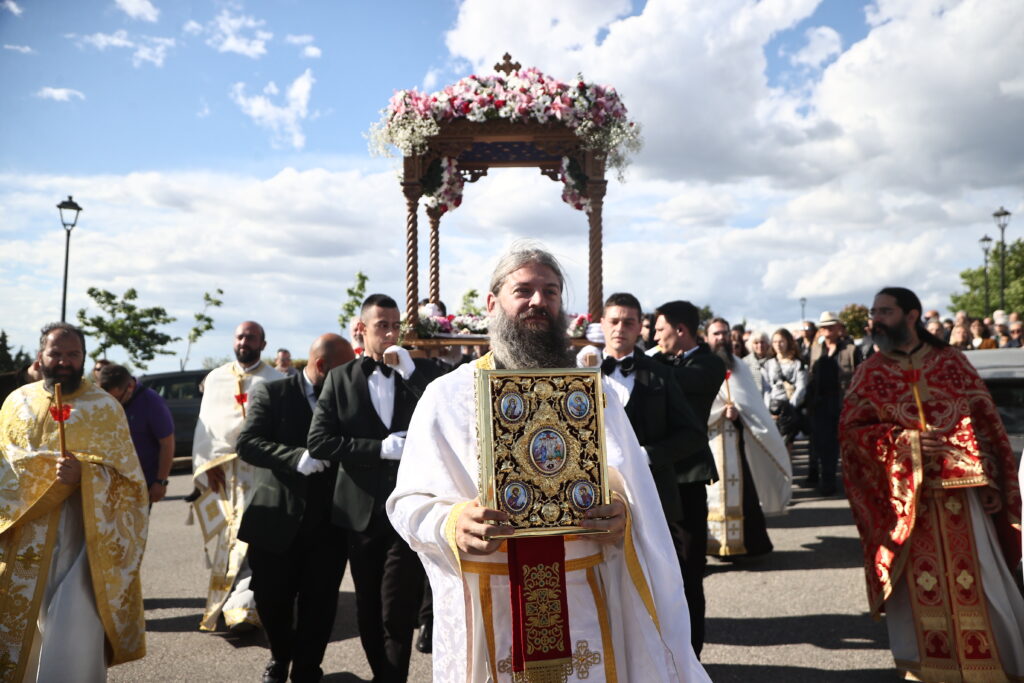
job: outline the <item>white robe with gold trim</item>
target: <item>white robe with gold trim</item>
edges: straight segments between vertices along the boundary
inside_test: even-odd
[[[486,557],[453,553],[454,521],[463,504],[478,496],[478,449],[476,439],[475,365],[467,364],[429,384],[411,420],[396,487],[386,504],[389,517],[397,532],[419,553],[434,592],[433,673],[436,682],[510,681],[511,617],[506,555],[500,551]],[[566,541],[566,577],[574,671],[568,680],[605,681],[709,681],[692,650],[688,614],[680,573],[653,479],[625,412],[613,392],[606,392],[607,461],[624,479],[631,520],[629,538],[622,544],[606,547],[586,538]],[[657,622],[643,601],[649,597]]]
[[[244,422],[243,405],[236,397],[242,394],[249,395],[255,385],[261,382],[283,379],[284,375],[262,362],[250,372],[244,372],[237,362],[231,362],[212,370],[205,379],[200,411],[193,442],[193,477],[196,485],[207,491],[196,506],[204,532],[204,543],[211,572],[207,602],[199,629],[208,631],[215,630],[219,614],[223,611],[227,626],[232,627],[243,622],[259,624],[252,592],[248,587],[249,573],[245,557],[248,545],[237,539],[238,528],[245,508],[251,498],[254,479],[254,468],[237,457],[236,442]],[[225,488],[218,494],[209,493],[206,472],[213,467],[221,467],[225,475]]]
[[[784,442],[756,386],[748,365],[736,358],[727,389],[724,382],[713,404],[708,423],[709,442],[716,462],[720,480],[708,486],[709,528],[709,545],[721,548],[716,554],[729,555],[728,548],[742,546],[742,474],[739,449],[739,439],[733,424],[723,416],[730,397],[739,414],[742,425],[744,451],[762,510],[766,516],[784,514],[792,496],[792,465]]]

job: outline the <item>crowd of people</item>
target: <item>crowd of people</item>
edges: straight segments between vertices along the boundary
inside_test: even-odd
[[[378,293],[365,299],[348,341],[335,333],[316,337],[301,368],[280,348],[273,367],[260,359],[268,341],[262,325],[246,320],[234,330],[234,359],[207,374],[194,442],[192,508],[211,573],[199,629],[264,630],[271,652],[262,681],[319,681],[344,572],[353,575],[360,640],[375,681],[406,681],[412,647],[432,653],[435,681],[577,680],[706,681],[699,659],[705,639],[704,574],[708,557],[758,556],[772,552],[766,517],[785,513],[796,484],[835,496],[840,476],[862,539],[870,609],[886,615],[896,667],[919,680],[1016,680],[1024,676],[1024,599],[1012,573],[1020,560],[1021,501],[1016,459],[986,387],[958,349],[957,329],[978,330],[969,349],[1021,345],[1018,315],[996,312],[991,321],[941,320],[908,289],[884,288],[874,299],[867,336],[855,342],[831,311],[795,330],[749,331],[722,318],[701,321],[699,308],[685,300],[668,301],[647,316],[632,293],[611,294],[586,344],[572,345],[566,333],[562,268],[547,251],[519,246],[500,258],[488,288],[489,347],[446,348],[429,358],[400,345],[401,319],[396,300]],[[106,364],[84,381],[86,338],[68,323],[45,326],[33,372],[7,397],[0,412],[0,551],[9,561],[0,568],[0,619],[11,626],[0,639],[5,680],[104,680],[107,667],[144,656],[144,624],[139,571],[150,507],[165,496],[173,453],[173,423],[162,400],[120,365]],[[477,371],[599,368],[605,392],[604,427],[610,498],[586,502],[578,535],[515,538],[510,511],[479,490]],[[793,482],[792,446],[802,433],[811,439],[807,479]]]

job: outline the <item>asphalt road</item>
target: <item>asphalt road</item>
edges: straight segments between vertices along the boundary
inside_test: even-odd
[[[868,617],[859,545],[847,503],[843,497],[823,498],[797,487],[788,515],[769,519],[770,534],[776,550],[761,558],[723,562],[711,559],[705,584],[707,595],[707,640],[702,659],[713,681],[724,683],[825,681],[841,683],[899,681],[889,652],[885,625]],[[259,681],[269,653],[260,634],[237,637],[226,633],[201,633],[197,629],[204,602],[207,579],[198,526],[184,526],[188,508],[180,499],[191,490],[188,474],[173,475],[169,499],[154,506],[143,572],[148,654],[144,659],[110,669],[110,681]],[[358,639],[352,582],[346,574],[339,597],[338,616],[323,666],[327,681],[364,682],[372,678]],[[430,681],[430,657],[414,651],[409,681]],[[806,458],[798,453],[794,460],[798,478],[803,474]]]

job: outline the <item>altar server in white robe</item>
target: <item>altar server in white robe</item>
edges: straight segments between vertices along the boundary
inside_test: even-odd
[[[478,501],[475,379],[478,368],[499,367],[510,369],[573,367],[576,363],[567,349],[562,301],[563,279],[557,260],[539,248],[515,248],[497,263],[487,300],[493,353],[434,381],[426,388],[410,424],[396,486],[386,505],[391,522],[423,560],[434,594],[433,680],[443,682],[512,681],[511,618],[507,556],[499,535],[511,531],[504,512],[482,507]],[[565,544],[567,600],[573,656],[568,681],[709,681],[690,644],[688,613],[679,569],[670,551],[672,543],[648,465],[615,392],[606,392],[605,421],[609,475],[618,499],[582,524],[610,531],[606,534],[570,537]]]
[[[728,350],[730,328],[727,321],[715,318],[707,326],[708,342],[714,352],[727,357],[727,376],[713,404],[708,423],[708,437],[720,478],[708,486],[708,554],[717,556],[764,555],[773,549],[764,517],[783,514],[791,498],[792,466],[784,441],[773,421],[747,364],[736,360]]]
[[[266,345],[264,329],[257,322],[247,321],[237,327],[234,334],[234,351],[236,360],[214,369],[205,377],[203,395],[193,443],[193,477],[195,485],[204,492],[195,505],[204,533],[205,548],[211,571],[206,607],[200,624],[200,630],[215,631],[219,615],[223,612],[226,626],[233,631],[251,629],[260,626],[253,593],[249,587],[250,573],[246,560],[247,544],[237,539],[238,528],[245,508],[251,498],[255,474],[252,466],[237,457],[236,442],[244,422],[249,393],[256,384],[286,377],[260,360],[260,353]]]

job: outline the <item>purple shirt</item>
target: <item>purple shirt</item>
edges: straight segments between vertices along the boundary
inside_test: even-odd
[[[173,418],[163,398],[153,390],[137,383],[134,394],[124,407],[130,430],[131,437],[134,445],[148,486],[157,480],[159,456],[159,440],[173,434],[174,428]]]

